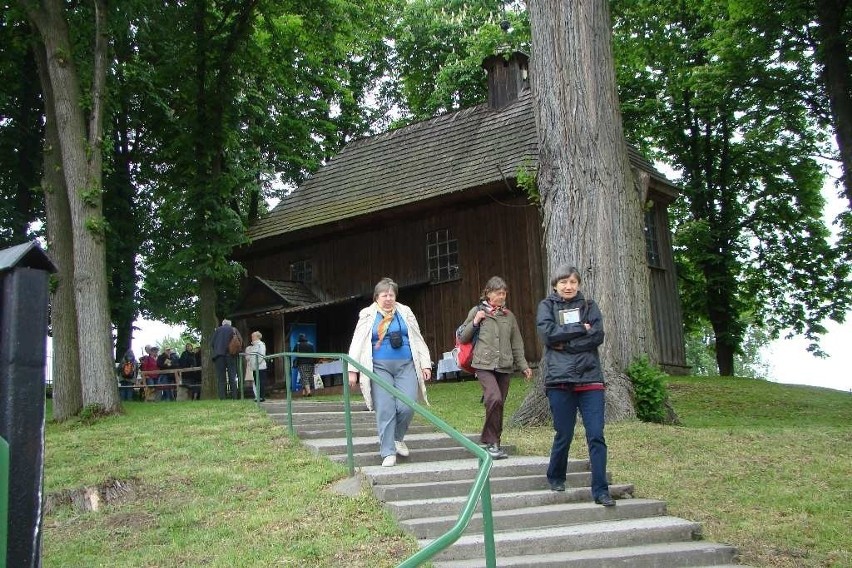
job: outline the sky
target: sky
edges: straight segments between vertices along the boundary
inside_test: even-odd
[[[804,384],[841,390],[852,393],[852,313],[850,313],[845,324],[829,322],[825,325],[829,331],[821,340],[821,347],[830,357],[822,359],[815,357],[806,351],[807,341],[801,337],[773,341],[763,354],[764,361],[769,364],[770,380],[781,383]]]
[[[140,329],[134,331],[134,336],[131,345],[133,351],[136,355],[137,359],[144,354],[144,345],[159,345],[165,338],[179,338],[181,333],[185,330],[185,326],[174,326],[157,321],[146,320],[142,319],[136,321],[134,325]]]

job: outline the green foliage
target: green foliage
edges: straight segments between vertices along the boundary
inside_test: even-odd
[[[84,188],[79,191],[80,198],[85,205],[89,207],[95,207],[100,204],[102,196],[100,187],[95,186],[87,188]]]
[[[166,348],[170,348],[179,355],[182,353],[187,342],[183,335],[180,337],[167,336],[157,341],[156,344],[160,349],[160,355],[164,352]]]
[[[706,321],[699,321],[685,333],[686,362],[691,369],[691,374],[697,376],[718,376],[718,368],[715,349],[716,344],[712,328]],[[769,364],[763,359],[762,350],[771,342],[771,337],[762,329],[749,324],[747,320],[743,324],[747,327],[742,345],[734,358],[734,367],[733,376],[740,377],[762,379],[769,379]]]
[[[399,81],[397,97],[404,110],[415,120],[428,118],[440,113],[482,103],[487,97],[486,76],[481,64],[486,57],[498,53],[504,54],[517,50],[529,52],[529,25],[526,11],[518,3],[493,0],[416,0],[407,3],[392,36],[396,50]],[[504,17],[511,26],[506,32],[499,26]]]
[[[648,361],[647,357],[643,356],[630,364],[626,369],[626,373],[630,378],[634,387],[636,412],[639,419],[645,422],[664,423],[667,415],[665,405],[667,397],[665,382],[667,375]]]
[[[682,198],[671,207],[685,322],[709,321],[724,372],[733,372],[733,357],[742,350],[748,328],[744,315],[772,336],[788,328],[809,338],[816,350],[824,318],[841,319],[852,303],[852,280],[841,249],[833,246],[822,218],[824,171],[814,156],[830,153],[827,132],[814,123],[807,104],[816,94],[813,53],[799,45],[789,50],[773,38],[784,26],[765,34],[754,33],[754,23],[725,2],[682,2],[674,10],[668,3],[650,0],[623,0],[613,3],[615,53],[624,124],[628,138],[650,156],[664,161],[681,173]]]
[[[108,224],[105,218],[100,215],[94,215],[88,217],[85,222],[85,227],[88,232],[94,236],[96,240],[103,241],[107,233],[108,228]]]
[[[367,108],[366,101],[377,88],[387,68],[386,30],[397,3],[371,1],[358,3],[325,3],[316,6],[297,2],[257,3],[208,3],[202,17],[193,5],[172,2],[153,13],[142,11],[135,17],[144,22],[134,40],[138,44],[130,78],[139,85],[146,127],[151,131],[146,163],[140,164],[141,184],[151,190],[150,239],[142,245],[144,280],[140,295],[143,313],[152,318],[199,327],[197,308],[200,278],[212,278],[221,297],[218,313],[229,312],[244,269],[230,257],[233,249],[247,243],[245,228],[264,210],[266,197],[282,196],[284,188],[296,185],[339,149],[347,139],[364,134],[381,113]]]
[[[0,248],[29,241],[39,235],[40,231],[32,225],[35,220],[43,219],[43,195],[39,187],[42,164],[42,141],[43,135],[41,98],[35,61],[30,42],[31,28],[24,23],[25,19],[19,8],[14,5],[4,5],[0,18],[0,86],[0,168]]]
[[[531,202],[537,205],[540,203],[540,195],[537,183],[537,172],[532,169],[529,163],[525,162],[516,172],[516,178],[517,184],[526,194]]]

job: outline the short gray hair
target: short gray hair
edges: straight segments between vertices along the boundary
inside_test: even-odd
[[[374,289],[374,295],[373,297],[375,301],[381,293],[393,290],[395,296],[398,296],[398,284],[388,277],[384,277],[377,283]]]
[[[488,294],[495,291],[504,290],[508,292],[508,286],[505,281],[501,277],[497,276],[492,276],[486,283],[481,293],[481,299],[484,300],[488,299]]]
[[[550,281],[551,287],[555,287],[558,281],[574,276],[577,278],[578,283],[582,282],[581,276],[578,270],[575,266],[567,264],[563,264],[558,266],[552,274]]]
[[[221,325],[230,325],[232,324],[231,320],[227,319],[223,319]]]

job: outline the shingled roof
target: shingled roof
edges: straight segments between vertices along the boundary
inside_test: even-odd
[[[249,228],[248,236],[255,241],[389,209],[515,178],[520,167],[536,169],[538,160],[538,145],[530,90],[524,90],[517,100],[497,111],[486,103],[349,143],[342,151],[279,203],[273,210]],[[660,180],[666,179],[631,147],[630,162]]]

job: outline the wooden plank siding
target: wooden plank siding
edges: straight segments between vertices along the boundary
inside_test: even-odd
[[[453,347],[453,333],[476,302],[487,279],[495,275],[501,276],[509,285],[508,307],[516,314],[525,343],[526,358],[533,364],[542,357],[534,322],[537,304],[549,291],[547,268],[541,242],[539,210],[522,195],[504,192],[484,195],[474,200],[418,212],[305,241],[298,240],[277,250],[245,258],[243,262],[249,274],[271,280],[289,280],[291,262],[310,260],[314,282],[330,298],[359,297],[354,300],[306,310],[286,311],[266,317],[260,328],[265,336],[272,332],[277,350],[284,350],[287,330],[292,323],[314,323],[317,327],[318,351],[343,352],[347,350],[359,310],[371,303],[374,284],[384,276],[392,277],[401,287],[399,301],[412,307],[421,325],[424,337],[435,361]],[[651,304],[661,366],[671,373],[686,373],[681,313],[665,202],[661,199],[655,213],[661,260],[659,267],[649,267]],[[448,228],[450,237],[458,241],[460,277],[446,282],[428,282],[427,233]],[[269,304],[264,294],[263,305]]]
[[[272,280],[288,280],[290,263],[300,260],[310,260],[314,280],[329,296],[339,298],[362,295],[362,301],[348,305],[284,314],[285,323],[309,322],[317,324],[319,350],[345,351],[354,328],[357,311],[369,304],[375,283],[384,276],[392,277],[401,287],[399,301],[411,306],[417,316],[434,360],[453,347],[453,333],[478,298],[485,281],[495,274],[507,280],[510,290],[508,305],[519,318],[528,358],[536,362],[540,356],[534,321],[535,309],[544,292],[540,278],[539,221],[537,209],[522,196],[500,195],[500,202],[486,198],[460,206],[404,218],[390,224],[362,227],[359,231],[344,235],[336,234],[307,243],[298,243],[263,256],[243,260],[248,273]],[[438,283],[428,283],[427,234],[440,229],[449,229],[451,238],[458,240],[460,278]],[[340,317],[329,314],[336,311]]]
[[[655,326],[659,365],[670,374],[687,374],[690,368],[686,365],[686,357],[684,341],[682,311],[677,290],[677,279],[672,250],[672,241],[667,209],[662,202],[653,209],[656,222],[658,244],[660,253],[660,267],[649,267],[649,281],[652,311]]]

